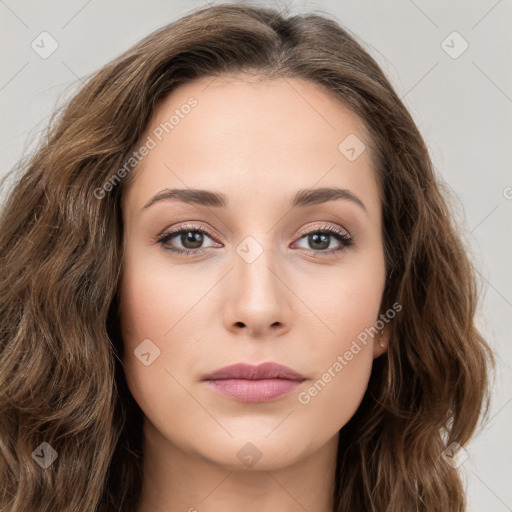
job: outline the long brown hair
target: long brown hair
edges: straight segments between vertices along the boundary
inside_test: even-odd
[[[336,476],[335,511],[464,511],[464,490],[457,470],[440,455],[453,441],[466,446],[488,404],[488,374],[493,362],[492,353],[473,322],[478,294],[474,271],[418,129],[381,69],[356,40],[327,15],[311,14],[286,17],[273,9],[226,3],[196,11],[156,31],[91,76],[51,122],[36,152],[12,170],[19,175],[6,199],[0,219],[0,509],[12,511],[131,511],[140,495],[142,472],[141,430],[143,414],[127,388],[120,359],[123,348],[119,333],[119,287],[122,276],[122,225],[119,199],[136,171],[125,167],[158,102],[178,85],[202,77],[253,72],[265,78],[301,78],[319,85],[358,116],[370,133],[381,196],[387,279],[382,301],[382,312],[397,302],[404,308],[391,322],[391,341],[386,355],[375,360],[367,393],[354,417],[341,430]],[[49,455],[46,442],[58,456],[45,470],[37,464],[33,452]]]

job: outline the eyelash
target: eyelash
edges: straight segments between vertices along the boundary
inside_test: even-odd
[[[216,237],[207,229],[203,227],[191,225],[186,225],[161,235],[157,238],[156,242],[161,245],[164,250],[187,257],[202,254],[209,248],[197,249],[181,249],[168,246],[167,242],[174,237],[183,233],[194,232],[198,232],[206,235],[213,239]],[[322,251],[308,250],[322,257],[340,253],[345,251],[354,244],[354,237],[349,235],[344,230],[331,226],[324,226],[302,233],[298,240],[312,234],[327,234],[333,236],[341,243],[340,248]]]

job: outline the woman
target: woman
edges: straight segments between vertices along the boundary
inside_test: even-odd
[[[487,404],[491,351],[474,324],[476,293],[474,272],[451,217],[420,133],[379,66],[345,30],[327,17],[313,14],[286,18],[273,9],[225,4],[201,9],[153,33],[91,77],[48,130],[47,138],[22,171],[6,202],[0,221],[1,284],[0,433],[1,474],[0,509],[16,511],[280,510],[339,511],[464,511],[464,493],[455,460],[471,437]]]

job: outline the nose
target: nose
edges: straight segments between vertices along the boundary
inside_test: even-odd
[[[227,277],[226,304],[224,311],[224,326],[231,332],[257,338],[268,338],[282,335],[290,330],[293,294],[286,283],[287,279],[283,267],[272,255],[271,251],[260,249],[261,253],[253,262],[250,258],[246,258],[243,252],[235,253],[233,259],[234,267]]]

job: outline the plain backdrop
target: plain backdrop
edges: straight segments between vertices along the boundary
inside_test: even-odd
[[[394,0],[385,2],[363,0],[333,1],[276,1],[250,3],[276,7],[288,14],[316,11],[331,14],[346,28],[358,37],[383,68],[409,109],[424,136],[439,174],[454,195],[459,223],[478,271],[481,289],[478,324],[497,353],[497,370],[489,420],[467,448],[468,457],[462,465],[468,492],[469,510],[480,512],[512,512],[512,486],[510,426],[512,422],[512,321],[512,157],[512,58],[512,4],[510,0],[451,1]],[[32,148],[59,99],[72,91],[85,78],[147,34],[198,7],[207,5],[207,1],[121,0],[0,0],[0,39],[1,45],[0,90],[0,177],[8,171],[20,157]],[[42,36],[46,38],[46,52],[59,45],[50,56],[44,58],[32,48]]]

